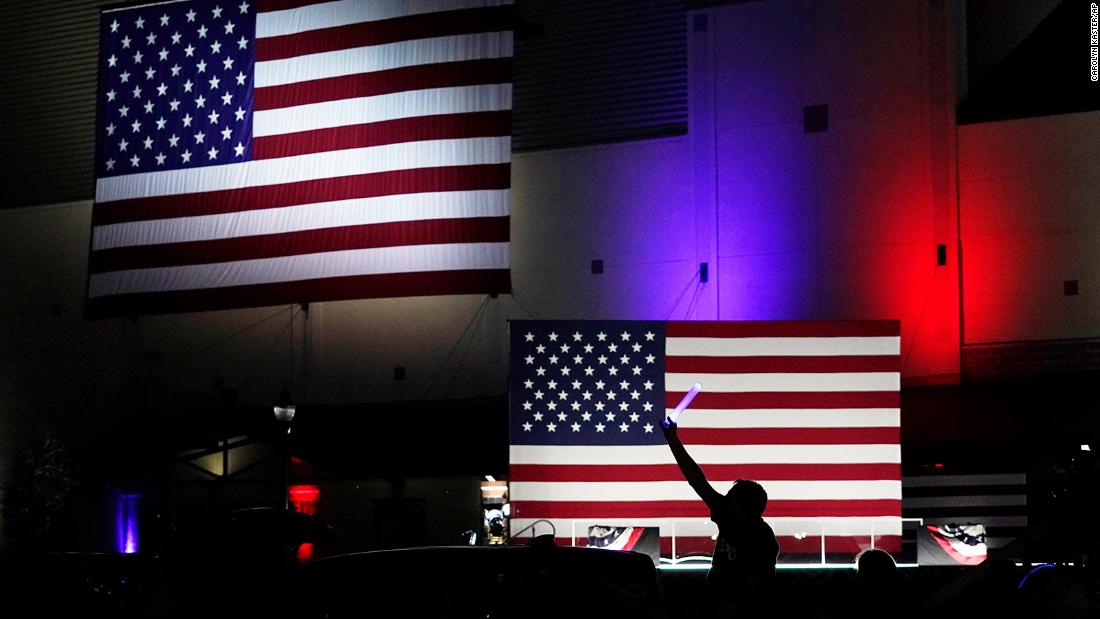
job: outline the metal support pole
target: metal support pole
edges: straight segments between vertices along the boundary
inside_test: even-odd
[[[284,510],[290,511],[289,490],[290,458],[290,424],[286,423],[286,431],[284,439],[284,451],[283,455],[284,473],[283,495],[284,501]]]
[[[826,565],[826,554],[825,531],[824,522],[822,521],[820,526],[821,548],[821,565]]]
[[[676,520],[672,520],[672,554],[671,558],[674,564],[677,560],[676,545],[676,541],[677,537],[676,530]]]

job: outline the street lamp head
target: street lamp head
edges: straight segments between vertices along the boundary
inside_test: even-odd
[[[274,414],[277,421],[288,424],[292,422],[296,412],[296,406],[290,398],[289,392],[284,388],[280,393],[273,409]]]
[[[296,412],[296,406],[292,404],[285,406],[279,406],[277,405],[273,407],[275,417],[279,422],[288,423],[292,422]]]

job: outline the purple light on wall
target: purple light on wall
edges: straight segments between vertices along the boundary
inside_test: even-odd
[[[140,495],[136,494],[119,494],[116,506],[116,552],[127,554],[137,553],[139,549],[138,542],[138,510]]]
[[[695,170],[688,141],[654,141],[596,150],[583,156],[590,175],[594,170],[600,180],[576,188],[568,199],[583,199],[591,210],[578,216],[572,232],[563,231],[585,256],[604,259],[604,275],[586,278],[592,286],[569,293],[585,301],[569,303],[573,317],[648,320],[714,319],[712,293],[699,280],[699,263],[706,260],[697,253],[695,198],[692,181]],[[711,263],[711,282],[714,273]]]
[[[769,125],[765,126],[746,126],[719,132],[716,159],[718,182],[718,268],[711,278],[719,280],[721,299],[721,320],[766,320],[811,318],[819,315],[820,268],[823,258],[820,251],[822,222],[818,206],[814,143],[806,139],[799,125]],[[771,102],[761,101],[755,109],[731,101],[718,111],[739,118],[770,111]]]

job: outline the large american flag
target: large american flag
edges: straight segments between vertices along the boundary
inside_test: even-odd
[[[510,428],[510,472],[513,532],[542,519],[550,520],[564,544],[596,524],[660,526],[666,555],[675,530],[678,555],[711,551],[715,529],[702,502],[684,480],[661,433],[660,422],[696,381],[704,388],[680,419],[680,437],[718,491],[724,493],[737,478],[757,479],[770,494],[766,515],[786,554],[820,553],[823,531],[828,553],[852,552],[871,546],[900,550],[901,523],[899,322],[893,321],[722,322],[518,321],[511,323]],[[544,534],[550,529],[540,524],[533,531]]]
[[[88,310],[94,314],[124,314],[278,304],[315,300],[508,291],[512,10],[508,0],[243,0],[176,2],[105,11],[101,18],[95,199],[88,286]]]

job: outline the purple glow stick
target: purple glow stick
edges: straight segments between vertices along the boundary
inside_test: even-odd
[[[676,423],[680,415],[690,404],[703,386],[697,381],[688,392],[684,396],[669,417],[673,423]]]

